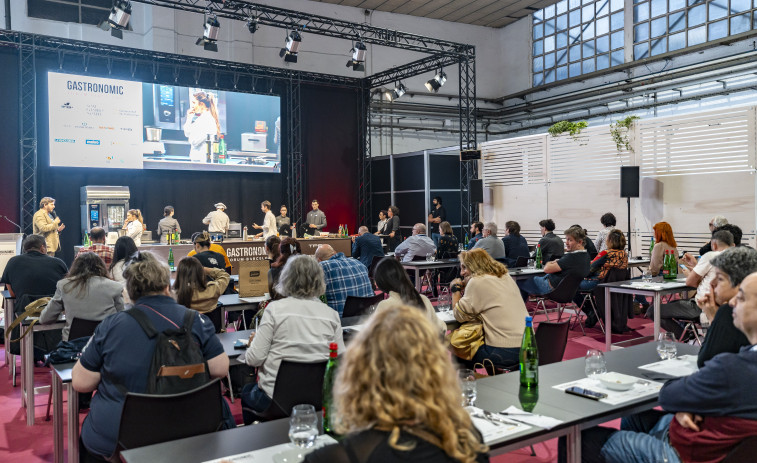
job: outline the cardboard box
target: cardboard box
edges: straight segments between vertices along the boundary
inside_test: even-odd
[[[268,292],[268,271],[270,268],[270,262],[267,260],[248,260],[239,262],[239,297],[255,297],[262,296]]]

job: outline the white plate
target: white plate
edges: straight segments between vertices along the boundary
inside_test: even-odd
[[[609,372],[594,377],[605,387],[612,390],[624,391],[632,389],[638,380],[638,378],[631,376],[613,372]]]

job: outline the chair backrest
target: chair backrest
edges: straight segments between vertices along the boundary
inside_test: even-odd
[[[216,333],[220,333],[222,329],[222,315],[223,311],[219,308],[223,305],[219,302],[214,310],[210,311],[211,312],[204,313],[210,320],[214,326]]]
[[[629,280],[630,276],[630,271],[628,268],[624,269],[616,268],[610,268],[607,272],[604,279],[601,282],[605,283]]]
[[[558,303],[567,303],[572,301],[578,289],[579,285],[583,278],[576,276],[578,275],[569,274],[564,277],[552,291],[544,295],[544,297]]]
[[[374,275],[375,269],[378,264],[385,256],[373,256],[371,264],[369,268],[369,277],[373,279]]]
[[[347,296],[344,307],[342,318],[356,316],[363,316],[370,307],[379,303],[385,298],[384,293],[382,293],[377,295],[369,297],[365,297]]]
[[[183,393],[170,395],[158,395],[127,393],[121,415],[117,451],[128,449],[219,431],[223,423],[222,398],[219,379],[215,379],[203,386]]]
[[[528,257],[522,256],[518,256],[516,259],[514,267],[526,267],[528,263]]]
[[[722,463],[749,463],[754,461],[757,453],[757,436],[751,436],[743,440],[734,447],[722,461]]]
[[[88,337],[93,335],[97,327],[102,321],[88,320],[80,318],[73,318],[69,330],[69,334],[68,339],[72,340],[84,337]]]
[[[562,322],[540,322],[537,327],[535,333],[535,337],[539,353],[539,365],[545,365],[562,361],[568,338],[569,326],[570,320]]]
[[[302,363],[283,360],[277,373],[271,404],[267,410],[258,414],[261,419],[267,421],[290,416],[293,406],[299,404],[312,404],[316,410],[322,410],[322,393],[325,370],[327,361],[311,363]]]

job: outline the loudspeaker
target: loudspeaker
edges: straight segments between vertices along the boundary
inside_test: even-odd
[[[635,197],[639,197],[639,180],[640,170],[639,166],[622,166],[620,173],[620,196],[624,198]]]
[[[470,149],[466,150],[460,150],[460,161],[481,160],[481,150],[477,149]]]
[[[478,203],[484,203],[483,192],[483,179],[470,179],[470,198],[471,202]]]

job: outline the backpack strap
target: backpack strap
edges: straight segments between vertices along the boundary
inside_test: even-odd
[[[148,337],[148,338],[152,339],[158,335],[158,332],[152,323],[146,315],[140,310],[136,306],[124,312],[129,315],[135,319]]]
[[[186,333],[191,333],[192,331],[194,320],[196,314],[196,310],[188,309],[184,317],[184,329]]]

